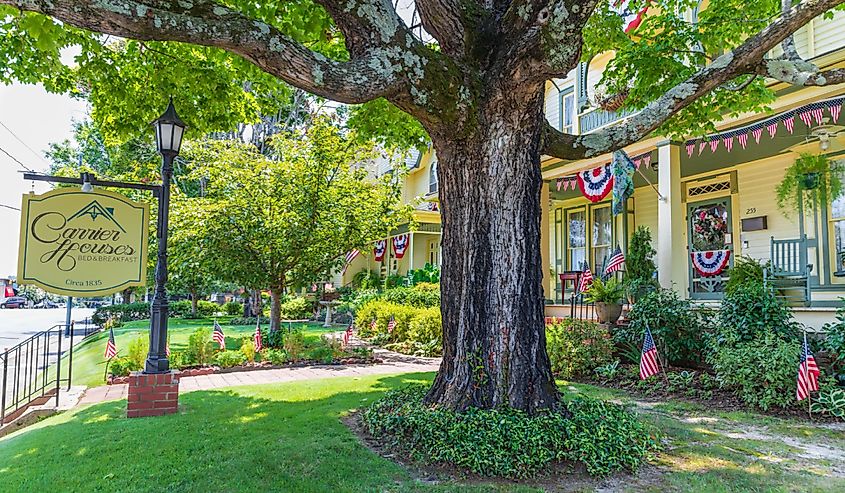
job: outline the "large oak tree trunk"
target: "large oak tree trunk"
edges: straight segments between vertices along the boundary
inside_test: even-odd
[[[456,140],[448,135],[433,135],[440,165],[438,169],[443,233],[443,264],[441,282],[444,353],[440,370],[426,400],[460,411],[471,406],[484,408],[510,406],[531,412],[554,405],[559,400],[545,346],[543,277],[540,259],[540,194],[542,182],[539,164],[542,114],[542,93],[538,90],[528,96],[490,101],[482,111],[476,132],[467,139]]]

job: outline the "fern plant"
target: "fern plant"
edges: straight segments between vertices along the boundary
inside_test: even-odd
[[[624,288],[622,284],[612,277],[606,281],[597,278],[593,282],[590,288],[585,292],[587,302],[615,304],[622,302],[624,294]]]
[[[779,208],[787,218],[794,212],[800,210],[802,206],[812,207],[818,199],[829,203],[843,195],[843,184],[840,176],[841,166],[830,162],[825,155],[801,154],[791,167],[787,169],[784,178],[776,188],[776,200]]]

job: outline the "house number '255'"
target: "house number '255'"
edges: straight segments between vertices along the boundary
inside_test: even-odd
[[[754,214],[757,212],[756,209],[757,208],[747,208],[745,214],[747,215]]]

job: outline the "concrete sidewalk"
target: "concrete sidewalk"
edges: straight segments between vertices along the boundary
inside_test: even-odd
[[[338,377],[394,374],[437,371],[440,364],[440,358],[426,358],[404,355],[376,348],[373,356],[383,361],[379,364],[361,365],[317,365],[313,366],[224,373],[180,378],[180,393],[202,390],[212,390],[235,386],[267,384]],[[128,396],[128,384],[121,385],[107,385],[88,389],[80,400],[79,405],[124,399]]]

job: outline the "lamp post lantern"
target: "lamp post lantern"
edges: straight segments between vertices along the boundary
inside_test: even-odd
[[[155,275],[155,292],[151,307],[150,345],[144,372],[153,374],[169,372],[169,363],[166,352],[169,305],[166,289],[167,274],[167,250],[170,190],[170,185],[173,169],[173,161],[179,153],[186,124],[178,117],[171,97],[166,111],[153,124],[156,134],[156,146],[162,157],[161,177],[157,221],[157,237],[158,245]]]

